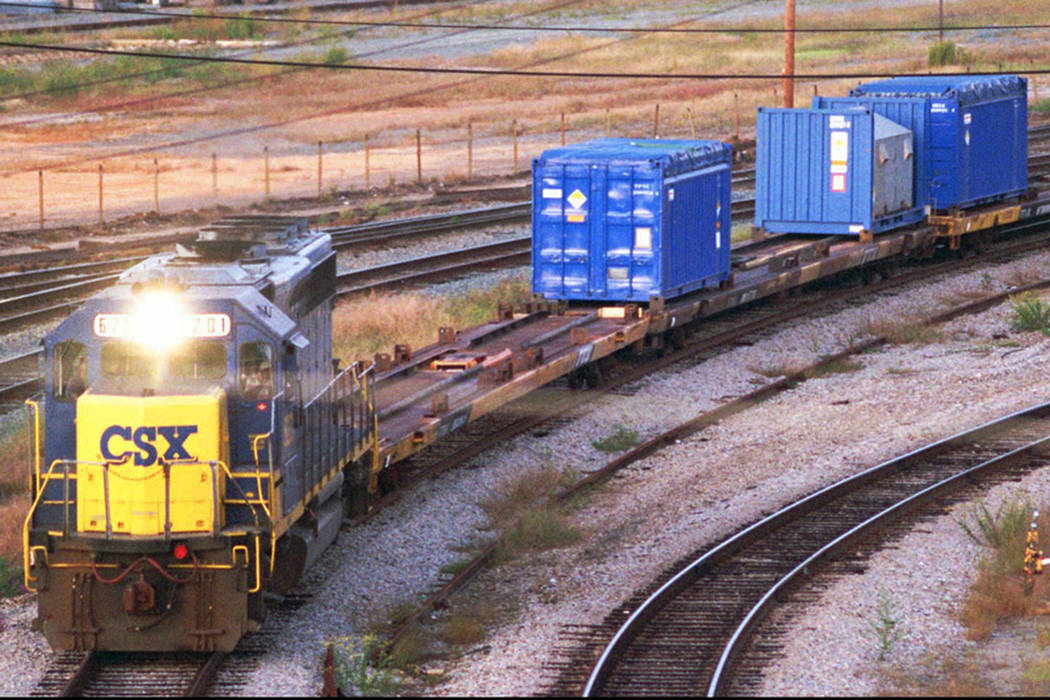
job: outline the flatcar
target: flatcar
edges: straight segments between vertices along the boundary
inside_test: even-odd
[[[53,648],[67,650],[230,651],[245,632],[256,629],[265,616],[264,594],[285,592],[337,534],[343,518],[343,488],[346,476],[368,489],[375,465],[375,416],[372,371],[356,363],[338,372],[332,358],[331,311],[335,290],[335,256],[329,235],[308,229],[303,219],[246,217],[224,220],[201,232],[197,241],[148,259],[125,273],[113,287],[89,300],[44,338],[45,389],[42,402],[33,404],[37,437],[31,484],[33,502],[24,526],[26,587],[39,593],[39,626]]]

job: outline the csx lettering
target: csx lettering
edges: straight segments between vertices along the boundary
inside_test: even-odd
[[[111,425],[103,431],[100,441],[100,452],[105,461],[124,461],[130,457],[134,457],[134,464],[138,466],[148,466],[157,462],[158,456],[165,461],[192,459],[184,444],[188,437],[198,432],[197,426],[190,425],[174,426],[143,426],[135,428],[128,426]],[[124,442],[133,444],[139,450],[127,450],[116,454],[113,448],[113,438],[121,438]],[[161,454],[156,443],[159,435],[167,444],[167,449]]]

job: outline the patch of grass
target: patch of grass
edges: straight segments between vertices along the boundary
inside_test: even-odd
[[[879,695],[895,696],[948,697],[987,697],[1002,694],[1002,690],[988,674],[988,666],[972,649],[962,652],[953,652],[921,659],[908,659],[900,661],[898,666],[880,667]]]
[[[416,667],[427,653],[428,645],[424,636],[417,626],[413,625],[402,635],[388,652],[388,662],[390,667],[404,669]]]
[[[514,551],[543,551],[567,546],[580,540],[583,534],[568,522],[567,518],[555,508],[546,506],[526,512],[506,535],[507,541]]]
[[[1040,601],[1044,599],[1048,586],[1043,577],[1036,577],[1034,589],[1026,593],[1023,565],[1026,536],[1033,512],[1032,503],[1016,495],[1002,504],[994,514],[983,504],[978,504],[963,518],[957,521],[969,538],[988,550],[978,561],[976,578],[960,611],[960,620],[967,629],[967,638],[980,640],[992,632],[998,619],[1003,618],[1028,616],[1036,613]],[[1050,526],[1050,519],[1040,514],[1038,524],[1042,530]]]
[[[918,344],[930,344],[940,342],[944,339],[943,330],[938,326],[930,325],[921,319],[907,318],[887,318],[868,319],[860,328],[861,335],[885,338],[886,343],[893,345]]]
[[[440,568],[440,573],[453,576],[457,575],[471,564],[473,560],[472,558],[464,558],[445,565]]]
[[[1014,330],[1025,332],[1032,332],[1037,331],[1050,337],[1050,304],[1031,292],[1010,297],[1013,313],[1011,324]]]
[[[855,359],[847,358],[842,358],[806,371],[805,376],[808,378],[816,378],[841,373],[851,373],[861,370],[864,366],[863,362]]]
[[[637,431],[629,429],[624,426],[618,426],[613,434],[603,439],[590,442],[594,448],[602,452],[611,453],[623,452],[632,448],[640,444],[640,439]]]
[[[494,529],[505,530],[511,528],[521,515],[548,501],[552,496],[574,480],[574,474],[568,470],[559,470],[549,466],[543,466],[522,472],[500,485],[479,502]]]
[[[1050,98],[1045,98],[1029,105],[1029,111],[1041,114],[1046,114],[1050,113]]]
[[[947,40],[931,45],[928,51],[928,65],[932,67],[937,66],[962,65],[971,64],[976,60],[974,54],[955,44],[953,41]]]
[[[359,639],[343,637],[331,642],[334,655],[334,672],[336,685],[346,693],[357,694],[364,696],[391,696],[401,684],[391,671],[391,657],[380,649],[380,644],[374,636],[367,635]]]
[[[441,626],[440,633],[441,638],[445,643],[456,646],[462,646],[476,644],[485,638],[485,626],[483,620],[472,614],[457,614],[453,613]]]
[[[794,375],[803,368],[795,363],[781,363],[767,366],[748,366],[748,370],[759,375],[774,379],[782,377]]]
[[[417,608],[415,603],[404,599],[393,604],[387,612],[386,617],[391,628],[396,627],[400,625],[410,618],[416,612]]]

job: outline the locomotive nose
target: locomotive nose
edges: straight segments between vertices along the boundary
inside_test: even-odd
[[[226,396],[220,388],[202,395],[168,396],[127,396],[86,393],[77,400],[77,454],[79,475],[77,519],[77,531],[144,536],[216,532],[223,526],[218,494],[222,493],[227,462]]]

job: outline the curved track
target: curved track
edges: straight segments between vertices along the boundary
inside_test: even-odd
[[[813,567],[863,537],[914,512],[918,506],[972,485],[975,478],[1008,478],[1050,464],[1050,404],[1043,404],[938,442],[831,485],[784,508],[740,532],[676,570],[654,590],[645,592],[642,602],[630,604],[632,612],[614,634],[587,681],[584,695],[716,695],[728,692],[732,668],[758,624],[782,595],[809,575]]]

